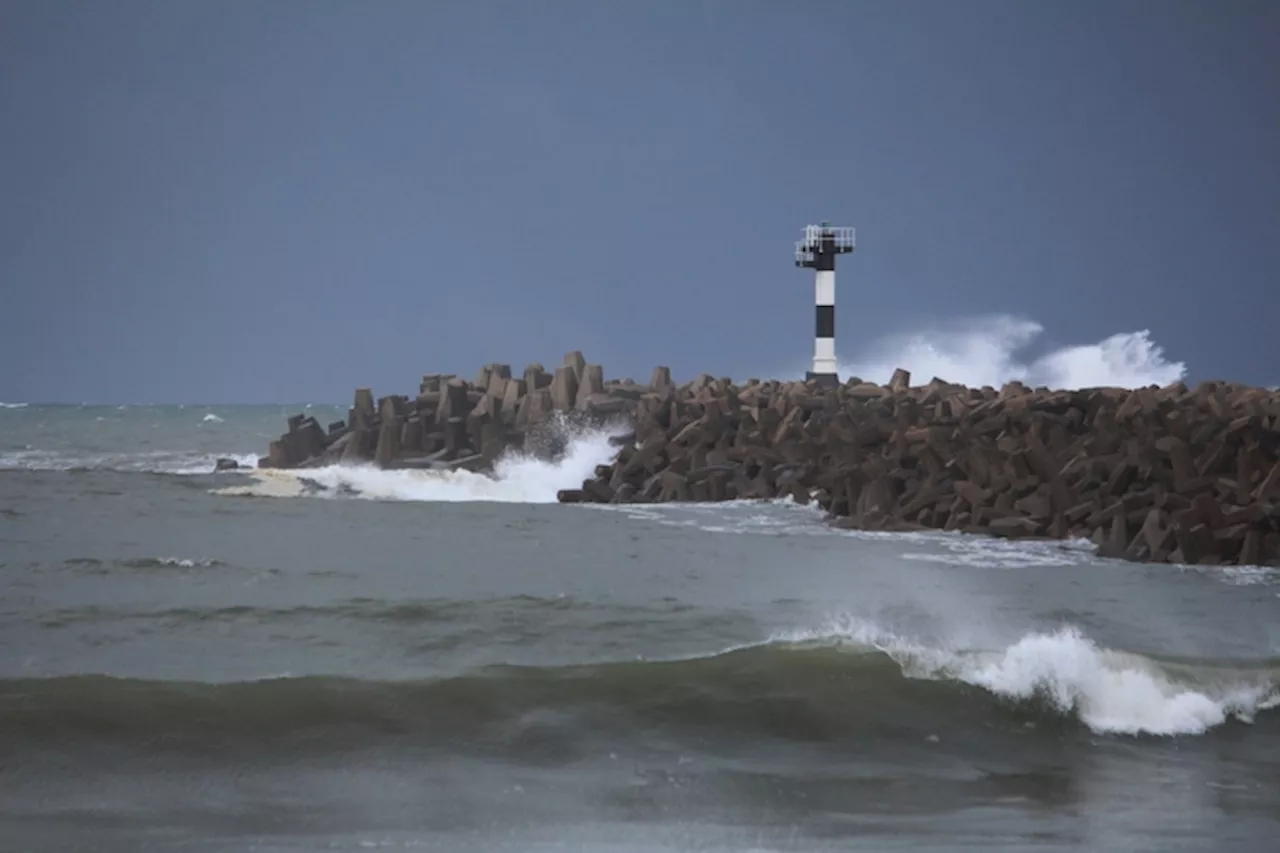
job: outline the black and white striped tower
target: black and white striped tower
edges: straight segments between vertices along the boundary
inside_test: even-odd
[[[835,255],[853,252],[855,244],[855,229],[851,227],[832,227],[824,221],[821,225],[809,225],[804,228],[804,238],[795,244],[796,267],[815,269],[815,298],[816,320],[813,370],[806,373],[806,380],[815,379],[825,387],[833,387],[839,384],[837,371],[834,338],[835,334]]]

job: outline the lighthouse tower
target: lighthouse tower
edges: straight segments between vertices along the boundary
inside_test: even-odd
[[[834,339],[835,333],[835,255],[853,252],[855,245],[855,229],[851,227],[832,227],[824,221],[821,225],[805,226],[803,240],[797,241],[795,250],[796,266],[815,269],[815,298],[816,320],[813,370],[806,373],[806,379],[816,379],[825,387],[833,387],[839,384],[837,373]]]

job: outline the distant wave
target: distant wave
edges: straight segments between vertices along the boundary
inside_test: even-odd
[[[901,333],[885,335],[863,345],[846,335],[840,342],[846,351],[855,350],[852,358],[842,359],[838,369],[842,378],[853,376],[885,384],[898,366],[911,371],[913,383],[923,384],[935,377],[972,387],[999,386],[1016,379],[1030,385],[1057,388],[1164,386],[1185,378],[1186,365],[1166,358],[1162,348],[1152,341],[1148,330],[1118,333],[1097,342],[1060,347],[1033,358],[1024,353],[1043,335],[1045,328],[1036,321],[1002,313],[965,318],[923,326]]]
[[[87,622],[118,623],[122,620],[160,621],[169,626],[222,621],[249,622],[277,625],[291,619],[338,619],[377,624],[427,626],[437,630],[451,622],[494,639],[494,634],[515,626],[544,628],[549,620],[569,614],[591,615],[593,620],[582,625],[588,631],[596,624],[612,630],[628,620],[650,623],[684,607],[680,605],[604,605],[566,595],[551,597],[512,595],[478,599],[439,598],[386,600],[355,598],[317,604],[281,606],[242,604],[200,607],[192,606],[153,610],[134,610],[97,605],[65,607],[39,613],[42,627],[54,627]],[[63,562],[68,569],[104,574],[123,570],[222,569],[228,565],[218,560],[158,559],[101,560],[94,558],[75,558]],[[423,642],[446,645],[454,639],[446,633]]]
[[[220,561],[209,559],[203,559],[197,560],[188,558],[166,557],[158,558],[136,558],[123,561],[124,566],[136,569],[193,568],[210,568],[222,565]]]
[[[510,454],[497,462],[492,476],[465,471],[407,470],[384,470],[368,465],[340,465],[311,469],[289,470],[264,469],[251,472],[253,484],[216,489],[215,494],[228,496],[293,498],[297,497],[352,498],[393,501],[456,502],[479,501],[526,503],[555,503],[558,490],[580,487],[593,473],[596,466],[607,462],[616,455],[618,449],[610,444],[611,431],[588,432],[571,440],[560,461],[551,462],[519,454]]]
[[[208,413],[202,418],[202,422],[215,423],[220,423],[225,422],[223,418],[213,413]]]
[[[1203,734],[1232,720],[1247,724],[1279,704],[1280,660],[1233,666],[1210,663],[1176,664],[1099,646],[1074,629],[1028,634],[1007,647],[987,652],[928,648],[865,625],[843,630],[804,632],[700,657],[557,666],[490,666],[459,675],[426,681],[373,681],[321,676],[283,676],[229,683],[179,683],[87,676],[0,680],[0,723],[8,741],[65,743],[108,736],[113,743],[164,744],[165,750],[206,749],[210,741],[257,750],[285,737],[298,748],[343,749],[394,733],[398,743],[430,743],[449,750],[539,749],[551,742],[581,745],[595,732],[615,745],[635,733],[661,729],[663,737],[759,744],[770,740],[886,742],[905,737],[918,746],[923,731],[948,740],[1002,728],[1059,742],[1078,726],[1100,735],[1189,736]]]
[[[135,571],[204,570],[225,567],[227,564],[215,559],[196,559],[172,557],[147,557],[116,560],[87,557],[76,557],[64,561],[63,565],[67,570],[79,573],[103,576],[108,575],[118,575],[126,572]],[[60,611],[63,615],[70,614],[74,621],[82,621],[87,613],[103,617],[110,615],[114,618],[118,615],[107,609],[91,607]],[[46,620],[45,626],[53,624]]]
[[[242,467],[256,467],[258,455],[231,453],[219,454],[189,451],[159,451],[143,453],[83,453],[39,450],[25,450],[0,453],[0,470],[53,471],[114,471],[126,473],[150,473],[184,475],[208,474],[214,470],[218,458],[233,458]]]
[[[0,402],[0,409],[22,409],[28,407],[28,403],[22,402],[16,402],[12,403],[4,402]]]

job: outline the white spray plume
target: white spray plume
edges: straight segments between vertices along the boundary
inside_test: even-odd
[[[896,367],[911,371],[914,384],[922,384],[935,377],[972,387],[999,386],[1016,379],[1029,385],[1061,389],[1162,386],[1179,381],[1187,374],[1185,364],[1167,360],[1161,347],[1152,341],[1148,330],[1119,333],[1094,343],[1063,347],[1031,359],[1020,355],[1045,331],[1042,325],[1033,320],[1002,314],[966,318],[880,338],[861,348],[855,357],[839,364],[840,377],[857,376],[876,383],[886,383]]]

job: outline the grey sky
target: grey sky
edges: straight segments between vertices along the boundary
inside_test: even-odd
[[[473,372],[484,361],[553,362],[578,347],[610,374],[645,378],[655,363],[737,377],[804,368],[812,347],[812,275],[792,267],[792,244],[806,223],[826,219],[858,227],[858,252],[838,269],[838,350],[849,357],[870,338],[950,317],[1004,313],[1043,324],[1042,350],[1142,329],[1199,378],[1280,381],[1280,4],[1272,2],[726,2],[603,0],[527,2],[86,2],[0,2],[0,400],[242,402],[346,399],[358,383],[382,393],[411,391],[423,371]]]

